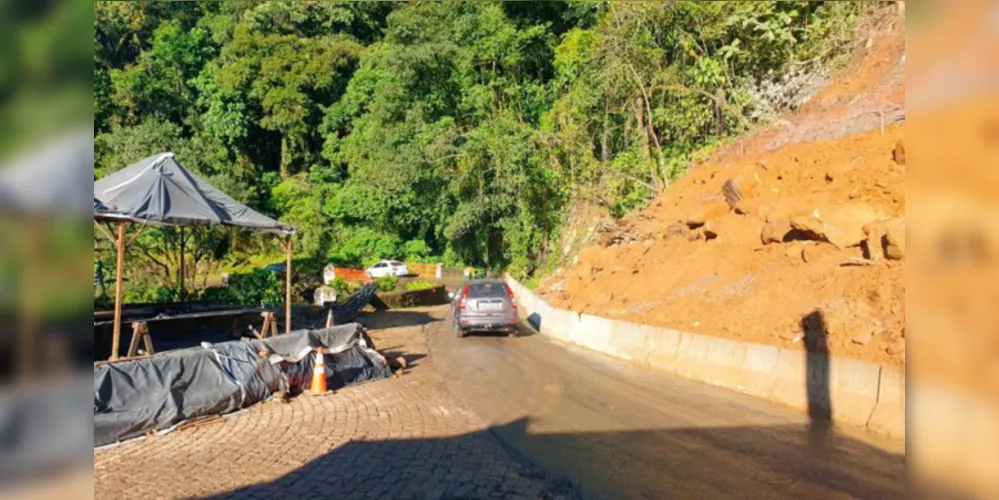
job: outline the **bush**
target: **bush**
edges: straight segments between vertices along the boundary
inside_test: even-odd
[[[390,292],[395,290],[397,286],[398,282],[397,278],[392,276],[386,276],[375,279],[374,282],[377,286],[379,291],[384,292]]]
[[[213,286],[204,289],[199,292],[197,299],[198,301],[216,304],[238,304],[231,294],[229,288]]]
[[[159,280],[148,276],[142,276],[127,280],[123,286],[123,303],[165,303],[177,301],[177,295],[176,290],[163,286]]]
[[[405,284],[405,289],[408,291],[416,291],[430,289],[437,287],[437,283],[430,281],[422,279],[418,279],[409,282]]]
[[[228,295],[232,303],[241,305],[268,306],[274,306],[284,303],[284,287],[277,273],[261,269],[255,269],[247,273],[234,275],[229,278]]]
[[[345,297],[351,295],[363,286],[363,283],[359,281],[355,282],[351,282],[341,277],[337,277],[328,285],[335,289],[339,300],[339,297]]]

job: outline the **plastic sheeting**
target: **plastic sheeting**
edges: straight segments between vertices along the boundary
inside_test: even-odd
[[[329,388],[334,389],[361,382],[391,376],[391,371],[383,357],[377,353],[361,325],[354,323],[322,330],[303,330],[267,339],[249,342],[235,341],[164,353],[148,358],[94,366],[94,446],[100,446],[142,435],[148,431],[167,429],[186,420],[208,415],[229,413],[261,401],[277,390],[294,394],[307,388],[310,381],[316,347],[324,347],[327,353],[324,359]],[[272,353],[267,360],[257,353],[265,347]]]
[[[377,285],[373,283],[368,283],[363,286],[356,292],[346,299],[343,303],[337,304],[332,308],[335,324],[345,323],[354,319],[360,313],[361,309],[368,305],[377,292]]]

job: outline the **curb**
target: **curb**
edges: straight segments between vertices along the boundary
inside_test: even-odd
[[[905,372],[898,369],[852,359],[739,341],[610,319],[552,307],[511,277],[506,277],[529,322],[543,334],[643,366],[730,389],[799,410],[828,414],[833,422],[865,428],[875,433],[905,441]]]

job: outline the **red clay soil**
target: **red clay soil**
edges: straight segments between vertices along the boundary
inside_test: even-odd
[[[804,348],[803,328],[824,328],[829,353],[891,365],[904,365],[904,286],[902,261],[883,259],[875,264],[865,258],[865,246],[838,247],[810,233],[783,230],[789,240],[764,245],[760,235],[767,220],[784,225],[793,216],[847,211],[845,226],[905,216],[904,165],[893,160],[893,151],[902,138],[901,125],[836,140],[792,145],[751,160],[698,166],[672,186],[653,205],[618,224],[634,241],[616,244],[609,233],[600,244],[583,249],[573,267],[547,280],[539,291],[554,306],[613,318],[758,343]],[[731,178],[741,181],[744,200],[739,207],[743,215],[727,208],[722,185]],[[704,228],[689,229],[690,217],[708,219],[708,240]],[[803,324],[804,319],[821,315],[823,324]]]

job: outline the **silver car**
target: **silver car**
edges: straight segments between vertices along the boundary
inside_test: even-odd
[[[457,291],[452,304],[455,334],[460,338],[474,331],[499,331],[507,333],[510,337],[516,336],[518,319],[517,304],[512,292],[504,281],[497,279],[476,279],[464,283]]]

